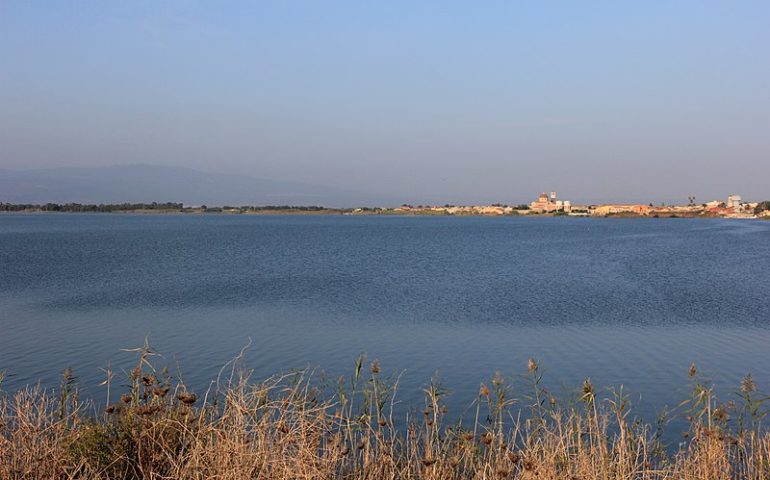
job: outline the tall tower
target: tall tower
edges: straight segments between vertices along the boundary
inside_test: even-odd
[[[551,193],[550,191],[550,199],[551,203],[556,203],[557,193],[552,191]]]

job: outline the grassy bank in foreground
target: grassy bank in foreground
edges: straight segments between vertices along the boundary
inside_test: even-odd
[[[693,394],[677,407],[690,423],[679,447],[670,448],[661,443],[661,426],[635,421],[628,398],[621,391],[602,394],[586,379],[571,402],[554,399],[542,385],[541,368],[531,359],[525,375],[532,387],[526,392],[513,392],[508,381],[498,375],[470,395],[472,420],[464,423],[443,404],[444,390],[434,381],[426,386],[424,405],[416,405],[401,427],[394,426],[398,377],[382,375],[379,363],[358,360],[351,378],[340,378],[333,387],[322,385],[310,371],[297,372],[254,383],[236,360],[208,392],[192,392],[153,366],[153,352],[143,347],[120,400],[97,414],[78,395],[71,372],[65,372],[61,387],[53,392],[33,387],[14,393],[0,393],[0,478],[5,479],[365,479],[678,479],[770,479],[770,435],[760,426],[766,397],[758,394],[751,376],[743,378],[735,401],[721,403],[692,365],[689,374]],[[105,387],[109,398],[114,378],[108,373]]]

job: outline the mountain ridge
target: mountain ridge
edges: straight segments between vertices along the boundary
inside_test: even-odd
[[[260,178],[225,172],[205,172],[187,167],[132,164],[97,167],[60,167],[29,170],[14,170],[0,169],[0,202],[17,203],[69,203],[180,202],[186,205],[320,205],[332,207],[350,207],[382,202],[390,203],[389,199],[354,191],[320,185]]]

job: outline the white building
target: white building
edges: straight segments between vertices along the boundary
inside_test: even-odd
[[[742,203],[742,199],[740,195],[737,195],[733,194],[728,196],[727,201],[727,205],[726,203],[727,208],[738,208],[740,207]]]

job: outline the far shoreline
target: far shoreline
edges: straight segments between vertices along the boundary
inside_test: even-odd
[[[429,212],[399,212],[386,209],[375,211],[355,212],[350,209],[326,209],[310,211],[302,210],[280,210],[246,211],[240,212],[194,209],[172,210],[149,209],[131,210],[99,211],[62,211],[33,209],[35,210],[0,211],[0,215],[16,216],[21,215],[75,215],[79,214],[88,215],[185,216],[326,216],[383,217],[403,217],[426,218],[430,217],[451,218],[569,218],[596,219],[714,219],[737,220],[755,220],[766,221],[770,220],[770,216],[732,217],[713,215],[685,215],[676,213],[666,214],[644,215],[627,213],[598,215],[573,215],[546,213],[508,214],[496,214],[474,213],[453,214]]]
[[[742,219],[770,219],[770,201],[747,203],[740,201],[740,196],[730,196],[727,203],[715,201],[699,205],[692,201],[687,205],[669,205],[613,204],[572,205],[569,201],[556,200],[556,193],[552,192],[550,197],[543,192],[538,200],[529,204],[510,205],[499,203],[484,205],[415,205],[403,204],[397,207],[329,207],[321,205],[225,205],[221,206],[191,205],[180,202],[127,202],[106,204],[56,203],[13,203],[0,201],[0,213],[100,213],[146,215],[243,215],[370,216],[435,217],[571,217],[616,218],[719,218]]]

